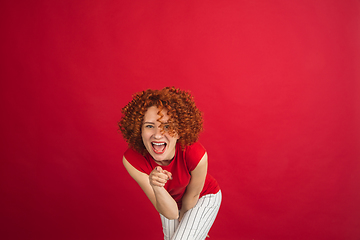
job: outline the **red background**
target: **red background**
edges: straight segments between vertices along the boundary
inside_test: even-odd
[[[187,1],[69,1],[14,1],[1,1],[1,97],[0,238],[5,239],[162,239],[160,218],[144,194],[123,168],[121,160],[126,145],[117,129],[121,108],[130,101],[132,93],[149,88],[172,86],[191,90],[200,109],[204,112],[205,128],[200,140],[209,152],[210,172],[220,183],[223,193],[223,203],[217,219],[210,233],[212,239],[264,240],[269,239],[337,239],[360,240],[360,11],[360,1],[312,0],[278,1],[259,0]]]

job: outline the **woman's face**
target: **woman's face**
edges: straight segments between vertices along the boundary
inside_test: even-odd
[[[161,120],[163,124],[164,128],[162,133],[160,126],[161,123],[157,120],[161,117],[158,114],[158,107],[153,106],[148,108],[148,109],[144,116],[144,121],[142,127],[142,139],[145,146],[147,150],[154,160],[159,161],[167,161],[172,159],[175,155],[175,149],[178,138],[177,134],[171,136],[167,133],[166,128],[166,124],[169,118],[166,110],[162,110],[162,114],[164,115]]]

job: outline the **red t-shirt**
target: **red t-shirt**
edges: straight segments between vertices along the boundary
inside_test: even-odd
[[[195,143],[182,150],[180,144],[177,144],[174,158],[168,166],[161,166],[161,168],[168,171],[172,173],[172,180],[167,181],[164,187],[174,199],[177,203],[180,210],[181,207],[181,201],[186,189],[186,188],[190,181],[191,177],[191,171],[193,171],[202,158],[206,151],[203,146],[199,143]],[[148,152],[145,157],[136,151],[129,148],[124,154],[127,161],[134,167],[138,170],[149,175],[154,168],[159,165],[155,162]],[[217,182],[211,175],[207,174],[204,186],[201,192],[200,197],[201,197],[207,194],[214,194],[218,192],[220,188]]]

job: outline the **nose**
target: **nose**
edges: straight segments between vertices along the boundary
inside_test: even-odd
[[[163,135],[160,128],[158,127],[155,128],[154,137],[156,139],[161,139]]]

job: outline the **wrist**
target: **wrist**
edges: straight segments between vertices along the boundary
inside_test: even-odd
[[[160,191],[165,188],[161,186],[151,185],[154,191]]]

